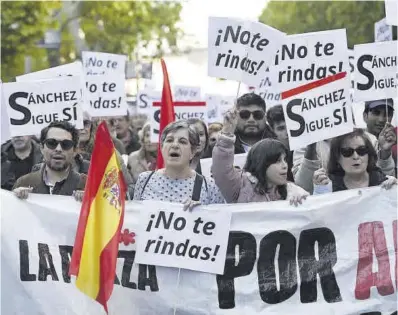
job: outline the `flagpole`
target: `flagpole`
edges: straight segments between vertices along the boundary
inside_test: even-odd
[[[176,293],[178,290],[180,280],[180,276],[181,268],[179,268],[178,271],[177,281],[176,288]],[[173,315],[177,314],[176,313],[177,307],[177,298],[174,304]]]

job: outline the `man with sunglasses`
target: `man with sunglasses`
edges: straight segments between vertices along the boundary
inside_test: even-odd
[[[43,153],[44,164],[39,171],[33,172],[18,179],[14,186],[13,191],[18,198],[26,199],[29,193],[64,195],[73,195],[78,200],[82,200],[87,175],[80,174],[73,170],[72,165],[79,139],[79,135],[78,131],[74,126],[67,122],[52,122],[46,128],[42,129],[40,138],[42,155]]]
[[[275,135],[266,123],[265,115],[266,111],[266,104],[262,97],[254,93],[247,93],[238,98],[236,105],[239,114],[235,133],[236,137],[235,148],[235,154],[247,153],[254,144],[263,139],[268,138],[276,138]]]

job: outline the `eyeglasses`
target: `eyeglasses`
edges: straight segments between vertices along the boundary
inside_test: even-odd
[[[355,149],[353,148],[341,148],[340,151],[342,156],[347,158],[352,156],[354,153],[355,152],[360,156],[364,156],[369,153],[369,152],[368,148],[364,146],[361,146]]]
[[[254,116],[252,117],[256,120],[261,120],[263,119],[265,115],[264,111],[258,110],[252,112],[248,110],[242,110],[238,112],[240,113],[239,114],[240,118],[245,120],[249,119],[252,114]]]
[[[66,151],[71,149],[74,145],[73,141],[71,140],[63,140],[61,141],[51,138],[44,140],[44,144],[50,149],[53,150],[57,148],[59,143],[61,146],[62,150]]]

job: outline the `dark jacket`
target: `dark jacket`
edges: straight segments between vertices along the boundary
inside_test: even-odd
[[[11,190],[15,182],[15,178],[14,174],[11,170],[11,162],[7,159],[7,155],[3,152],[1,152],[1,189]]]
[[[369,173],[369,187],[376,186],[380,185],[382,183],[386,180],[388,179],[385,174],[381,171],[382,170],[378,168],[373,171]],[[348,190],[344,182],[344,174],[335,175],[330,173],[329,177],[332,182],[332,191],[335,192],[339,191]]]
[[[8,159],[11,163],[11,172],[14,172],[13,167],[13,162],[17,162],[19,160],[15,153],[15,151],[11,141],[8,141],[2,145],[1,150],[3,152],[6,154]],[[31,168],[35,165],[42,162],[43,158],[40,148],[40,144],[39,144],[35,141],[32,140],[33,158]]]
[[[84,190],[86,182],[87,176],[84,174],[80,174],[72,170],[64,181],[57,183],[53,190],[53,195],[61,195],[72,196],[73,192],[77,190]],[[21,187],[33,187],[32,193],[43,194],[50,194],[49,188],[44,182],[43,178],[44,166],[39,171],[33,172],[23,176],[17,180],[13,188],[14,189]]]
[[[74,170],[79,173],[88,175],[89,165],[90,167],[90,161],[84,159],[82,155],[77,153],[74,159],[75,161]],[[33,172],[40,170],[44,163],[40,163],[33,166],[32,171]]]
[[[8,141],[2,145],[1,150],[1,151],[6,153],[9,161],[13,162],[12,161],[17,159],[14,149],[12,145],[11,141]],[[31,143],[32,143],[33,151],[33,164],[32,166],[36,164],[41,162],[43,158],[40,148],[40,144],[35,141],[32,140]]]

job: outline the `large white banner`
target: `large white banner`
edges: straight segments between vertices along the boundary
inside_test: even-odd
[[[11,136],[20,136],[40,134],[40,131],[50,123],[56,121],[67,121],[73,124],[79,129],[83,129],[83,119],[82,98],[80,81],[73,77],[62,77],[57,79],[40,81],[18,82],[7,83],[3,84],[3,92],[5,104],[8,113],[10,130]]]
[[[287,40],[280,50],[275,60],[276,67],[271,71],[275,77],[273,81],[282,94],[282,100],[289,139],[289,145],[292,150],[304,147],[312,143],[331,138],[353,131],[353,123],[350,115],[351,110],[349,65],[346,33],[345,29],[310,33],[287,36]]]
[[[383,42],[364,44],[354,46],[355,60],[356,64],[355,69],[355,85],[354,100],[359,101],[366,101],[389,98],[394,98],[398,97],[398,65],[397,61],[398,57],[398,41],[386,41],[388,42]]]
[[[208,76],[239,81],[243,82],[251,86],[257,86],[262,79],[265,68],[274,57],[277,50],[284,40],[285,34],[260,22],[223,17],[209,17],[208,38]]]
[[[121,236],[115,286],[109,305],[110,314],[127,315],[181,314],[188,315],[211,314],[227,315],[258,314],[296,314],[353,315],[369,313],[387,315],[397,311],[397,190],[384,191],[379,186],[361,191],[352,190],[330,195],[309,197],[302,206],[296,208],[283,201],[278,202],[206,206],[201,209],[233,211],[224,276],[219,276],[182,269],[178,278],[178,269],[146,265],[136,265],[135,260],[136,250],[132,233],[138,230],[140,212],[160,206],[170,210],[181,211],[181,205],[155,202],[128,202]],[[76,288],[68,274],[71,254],[81,204],[71,197],[40,195],[31,195],[27,201],[18,200],[9,192],[1,191],[1,314],[27,315],[49,315],[60,314],[93,315],[104,314],[102,306],[87,297]]]

